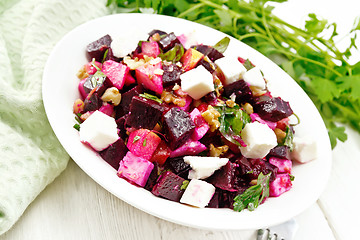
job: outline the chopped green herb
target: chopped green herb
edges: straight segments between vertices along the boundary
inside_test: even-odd
[[[145,148],[146,144],[147,139],[145,138],[142,145],[143,145]]]
[[[140,139],[141,137],[137,135],[136,135],[133,140],[133,144],[134,143]]]
[[[249,59],[246,59],[244,63],[243,62],[244,67],[248,70],[252,69],[254,67],[250,61]]]
[[[73,128],[74,128],[79,131],[80,129],[80,124],[74,124]]]
[[[189,180],[184,180],[180,189],[183,190],[185,190],[187,187],[189,183]]]
[[[104,63],[107,57],[107,56],[109,49],[106,49],[106,50],[103,56],[102,63]]]
[[[184,49],[182,45],[178,44],[175,45],[175,46],[166,52],[164,53],[159,54],[159,57],[164,61],[170,61],[175,62],[180,61],[181,58],[184,54]]]
[[[292,127],[287,126],[286,129],[286,135],[284,139],[283,145],[286,146],[288,146],[291,152],[293,149],[293,143],[294,133]]]
[[[145,94],[139,94],[140,97],[143,97],[148,99],[153,100],[159,103],[160,105],[163,101],[156,96],[152,95],[148,93],[143,93]]]
[[[234,211],[238,211],[239,212],[247,208],[250,212],[251,211],[255,210],[263,201],[263,200],[269,196],[269,181],[271,173],[264,175],[260,173],[257,180],[257,184],[246,189],[244,193],[237,195],[234,199],[233,208],[234,206]]]
[[[294,175],[290,174],[289,173],[290,181],[294,181],[295,177]]]
[[[215,49],[222,53],[224,53],[226,50],[230,42],[230,38],[229,37],[225,37],[222,39],[212,47],[216,48]]]

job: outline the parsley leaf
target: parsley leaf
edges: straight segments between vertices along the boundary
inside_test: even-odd
[[[142,93],[144,94],[139,94],[139,96],[145,98],[156,101],[156,103],[157,101],[160,105],[163,101],[156,96],[152,95],[148,93]]]
[[[238,195],[234,198],[234,204],[233,202],[234,211],[238,211],[239,212],[247,208],[250,212],[251,211],[255,210],[268,196],[269,198],[269,181],[271,173],[264,175],[260,173],[257,180],[257,184],[246,189],[242,194]]]

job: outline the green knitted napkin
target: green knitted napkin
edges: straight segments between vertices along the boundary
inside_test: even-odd
[[[46,117],[41,97],[42,76],[44,65],[52,49],[61,37],[78,25],[94,18],[108,14],[105,4],[107,0],[0,0],[0,7],[0,234],[6,232],[18,220],[32,200],[65,169],[69,158],[54,135]]]

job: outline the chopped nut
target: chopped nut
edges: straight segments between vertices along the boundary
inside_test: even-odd
[[[242,106],[245,112],[250,115],[251,114],[254,112],[252,105],[248,103],[246,103]]]
[[[85,65],[81,68],[80,68],[76,75],[77,75],[77,77],[81,80],[88,77],[89,75],[86,70]]]
[[[73,111],[75,114],[80,113],[84,110],[84,102],[80,99],[76,99],[73,105]]]
[[[250,185],[257,185],[257,179],[254,179],[250,181]]]
[[[220,127],[220,123],[218,120],[218,116],[219,118],[221,114],[215,109],[210,105],[208,105],[208,109],[201,114],[202,116],[209,125],[211,133],[212,132],[213,132],[218,128]]]
[[[264,95],[267,91],[257,87],[250,86],[250,88],[252,91],[254,97],[258,97]]]
[[[276,135],[277,139],[278,144],[279,143],[283,143],[284,139],[286,136],[286,132],[285,132],[282,130],[278,128],[275,128],[274,131]]]
[[[156,34],[153,34],[151,38],[152,38],[153,41],[158,41],[162,38],[161,37],[159,33],[154,33]]]
[[[154,74],[157,75],[163,75],[164,71],[164,70],[158,68],[154,70]]]
[[[171,92],[165,91],[163,91],[161,95],[161,100],[162,100],[167,103],[172,103],[180,107],[184,107],[186,103],[186,102],[185,98],[181,97],[179,97],[175,95]]]
[[[173,101],[174,104],[180,107],[184,107],[186,103],[185,99],[181,98],[175,98]]]
[[[174,91],[181,89],[180,88],[180,87],[176,82],[174,86],[172,89]]]
[[[132,59],[131,57],[127,56],[123,58],[123,62],[132,70],[134,70],[139,67],[145,64],[146,63],[144,59],[137,59],[139,58]]]
[[[114,105],[115,106],[119,105],[121,101],[121,95],[116,87],[112,87],[107,89],[106,90],[103,95],[102,94],[101,100],[105,102],[112,102]]]
[[[218,157],[222,155],[228,151],[229,147],[227,145],[216,147],[215,148],[213,144],[210,144],[210,157]]]
[[[235,102],[231,100],[227,100],[226,103],[227,106],[231,108],[235,106]]]

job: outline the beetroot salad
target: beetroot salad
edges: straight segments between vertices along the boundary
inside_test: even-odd
[[[230,40],[227,36],[213,46],[197,43],[188,47],[188,38],[159,30],[152,30],[146,38],[132,45],[121,39],[106,35],[88,44],[85,49],[89,60],[78,72],[80,98],[75,101],[73,108],[77,122],[73,127],[79,131],[80,141],[90,146],[112,167],[116,170],[116,174],[130,183],[147,190],[156,196],[200,208],[230,208],[240,212],[244,209],[253,210],[269,197],[277,197],[291,189],[294,177],[291,173],[294,147],[294,129],[288,118],[294,115],[289,103],[281,98],[272,96],[267,87],[267,83],[260,69],[249,61],[238,56],[227,55],[226,50]]]

